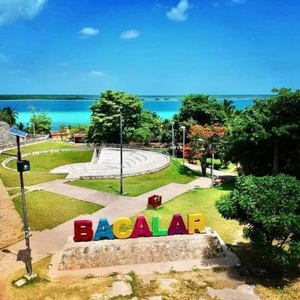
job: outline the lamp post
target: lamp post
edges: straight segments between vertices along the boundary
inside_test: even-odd
[[[214,160],[215,148],[215,144],[214,141],[211,145],[212,154],[212,158],[211,173],[211,188],[213,188],[214,184]]]
[[[183,132],[183,149],[182,147],[183,153],[183,167],[185,164],[184,158],[185,150],[185,126],[180,127],[182,128]]]
[[[214,159],[216,147],[216,141],[219,136],[217,133],[214,133],[212,137],[211,148],[212,154],[211,171],[211,188],[213,188],[214,184]]]
[[[22,160],[20,146],[20,137],[25,138],[26,138],[27,134],[28,133],[12,128],[8,131],[11,134],[16,136],[17,148],[17,169],[20,175],[21,198],[22,202],[22,206],[23,220],[25,235],[26,252],[26,256],[24,259],[25,264],[27,273],[26,278],[30,280],[36,276],[32,269],[32,262],[30,244],[30,229],[28,225],[26,203],[24,186],[23,173],[25,171],[29,171],[30,169],[30,165],[29,161],[25,160]]]
[[[197,147],[200,151],[200,159],[199,157],[200,167],[201,168],[200,175],[202,170],[201,158],[202,160],[202,155],[205,150],[204,145],[203,147],[204,140],[202,138],[198,138],[197,141]],[[198,143],[202,144],[201,145],[201,148],[199,149]]]
[[[172,156],[175,157],[175,149],[174,134],[174,122],[172,122]]]
[[[123,192],[123,144],[122,121],[122,106],[121,104],[119,108],[120,110],[120,193],[122,196]]]

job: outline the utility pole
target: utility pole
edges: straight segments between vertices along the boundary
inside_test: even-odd
[[[37,276],[36,275],[33,271],[32,268],[32,262],[30,244],[30,229],[28,225],[28,221],[27,214],[25,194],[24,185],[23,172],[25,171],[29,171],[30,169],[30,165],[29,161],[25,160],[22,160],[21,154],[20,141],[20,137],[25,138],[26,138],[27,134],[28,133],[12,128],[7,132],[16,136],[17,148],[17,169],[20,175],[20,179],[21,195],[22,205],[23,221],[25,234],[26,252],[25,262],[27,274],[26,277],[29,280]]]
[[[120,114],[120,195],[123,195],[123,140],[122,117],[122,105],[119,106]]]

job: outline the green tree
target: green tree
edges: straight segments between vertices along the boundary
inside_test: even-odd
[[[161,134],[161,130],[162,122],[158,116],[155,112],[148,111],[146,110],[142,110],[141,113],[140,121],[140,125],[136,128],[131,128],[131,130],[127,130],[125,129],[124,133],[127,138],[128,141],[130,141],[147,144],[151,141],[149,140],[156,140],[154,141],[160,140]]]
[[[264,101],[256,100],[252,107],[248,107],[233,119],[231,126],[228,131],[228,137],[227,141],[229,141],[228,150],[227,154],[231,161],[239,166],[240,171],[244,174],[252,174],[256,175],[271,174],[272,155],[270,134],[267,130],[266,124],[269,122],[268,115],[268,102]]]
[[[189,145],[191,154],[191,158],[199,158],[200,163],[202,172],[202,176],[206,176],[207,161],[207,157],[212,155],[212,151],[214,154],[218,153],[218,145],[224,136],[226,132],[226,128],[224,126],[220,126],[217,123],[211,126],[207,125],[204,126],[198,125],[191,126],[188,137],[190,141]]]
[[[75,134],[86,134],[88,133],[89,127],[88,125],[76,124],[78,125],[69,125],[67,129],[69,133],[70,136],[73,136]]]
[[[21,130],[22,131],[26,130],[25,125],[24,123],[20,122],[15,124],[17,129]]]
[[[9,124],[9,126],[11,126],[15,125],[18,117],[18,113],[13,109],[15,108],[8,107],[4,107],[0,112],[0,120],[1,120]]]
[[[124,140],[126,141],[131,136],[133,131],[139,127],[141,121],[142,105],[142,101],[136,96],[117,91],[108,90],[102,93],[99,100],[95,101],[91,107],[92,113],[91,118],[92,122],[89,129],[88,138],[91,141],[101,143],[99,142],[105,141],[111,143],[117,143],[120,139],[120,112],[122,115],[122,127],[124,134]]]
[[[226,124],[230,123],[233,118],[237,112],[236,108],[233,101],[228,99],[223,99],[222,105],[224,110],[225,116],[225,118]]]
[[[300,170],[300,166],[299,153],[300,149],[299,145],[300,139],[300,90],[297,90],[293,93],[291,89],[283,88],[281,89],[273,89],[272,92],[277,94],[276,96],[271,98],[270,103],[270,111],[269,111],[272,121],[270,130],[272,135],[274,149],[273,160],[273,175],[278,174],[280,170],[280,153],[284,150],[283,153],[287,151],[283,149],[285,142],[294,144],[293,149],[296,149],[295,153],[295,157],[298,158],[297,165],[298,163],[298,170]]]
[[[40,114],[33,113],[30,119],[31,126],[29,128],[29,132],[33,134],[49,134],[51,129],[51,125],[52,119],[46,114],[48,113],[38,113]]]
[[[230,126],[231,129],[229,133],[230,145],[228,153],[232,161],[241,165],[243,174],[264,175],[270,174],[277,175],[279,172],[299,176],[300,172],[300,107],[300,90],[293,92],[289,89],[284,89],[277,90],[272,90],[278,94],[265,100],[261,99],[255,99],[253,107],[248,107],[234,118]]]
[[[184,97],[181,101],[181,106],[177,118],[179,123],[185,122],[191,119],[195,121],[198,125],[212,124],[218,122],[223,124],[225,120],[225,113],[223,107],[222,109],[222,104],[218,103],[217,102],[216,98],[211,97],[207,95],[199,94],[191,94]]]
[[[235,188],[231,193],[221,196],[216,203],[216,207],[224,218],[237,220],[240,224],[245,225],[244,232],[244,237],[250,239],[253,246],[257,249],[266,251],[270,258],[281,264],[288,264],[299,261],[300,257],[300,184],[295,178],[287,175],[280,174],[276,176],[270,176],[256,177],[252,175],[239,177],[236,182]]]
[[[62,141],[63,139],[63,135],[66,134],[67,130],[67,126],[64,124],[60,124],[59,127],[59,131],[61,138]]]

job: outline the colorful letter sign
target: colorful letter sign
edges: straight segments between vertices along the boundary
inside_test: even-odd
[[[160,236],[183,234],[189,234],[200,233],[204,230],[205,216],[199,213],[197,214],[189,214],[187,220],[187,226],[180,214],[174,214],[168,228],[160,228],[159,223],[159,216],[152,216],[152,232],[144,216],[138,216],[133,226],[131,219],[124,217],[118,218],[111,227],[108,222],[107,218],[100,218],[97,228],[94,235],[92,223],[90,220],[78,220],[74,222],[74,242],[78,242],[97,241],[105,239],[111,240],[115,239],[122,239],[143,237]]]

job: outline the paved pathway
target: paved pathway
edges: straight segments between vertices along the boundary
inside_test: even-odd
[[[33,262],[39,261],[49,255],[60,251],[64,246],[69,236],[73,236],[73,224],[75,219],[82,219],[86,218],[92,221],[96,227],[101,217],[106,217],[111,224],[115,219],[121,216],[131,217],[145,209],[147,205],[147,200],[149,196],[155,194],[162,195],[163,204],[177,196],[182,194],[191,189],[198,187],[205,188],[210,187],[212,181],[208,178],[199,178],[187,184],[180,184],[172,183],[137,197],[132,197],[120,196],[83,188],[69,185],[65,183],[65,180],[57,180],[29,187],[31,190],[38,189],[42,189],[78,199],[104,205],[105,207],[91,215],[79,216],[50,230],[45,230],[33,234],[30,239],[30,246],[32,250],[32,254]],[[17,260],[17,255],[19,251],[25,249],[25,241],[23,240],[6,248],[6,252],[0,261],[0,277],[4,277],[19,269],[25,268],[24,263]]]

